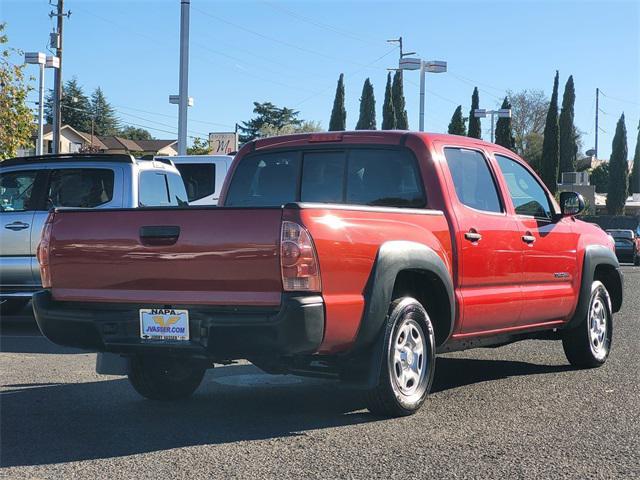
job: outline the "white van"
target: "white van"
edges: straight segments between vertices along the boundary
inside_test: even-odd
[[[172,161],[181,174],[188,197],[189,205],[217,205],[218,200],[223,183],[232,161],[234,157],[230,155],[186,155],[184,156],[156,156],[155,159],[166,159]]]

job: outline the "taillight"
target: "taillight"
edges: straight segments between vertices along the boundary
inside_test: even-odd
[[[284,291],[306,291],[321,292],[321,278],[315,249],[310,235],[305,228],[293,222],[286,221],[282,222],[280,252],[281,269]]]
[[[41,236],[41,239],[37,249],[37,258],[40,265],[40,271],[42,284],[43,288],[51,288],[51,278],[49,262],[51,233],[53,226],[53,221],[55,213],[51,212],[48,216],[44,225]]]

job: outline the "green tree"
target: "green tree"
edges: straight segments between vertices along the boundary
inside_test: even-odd
[[[565,86],[562,103],[562,107],[559,119],[559,162],[558,181],[560,182],[562,177],[562,173],[575,171],[578,146],[577,148],[576,135],[577,131],[574,125],[574,115],[575,91],[573,77],[569,76]]]
[[[356,126],[356,130],[376,130],[376,124],[375,99],[373,87],[368,77],[364,83],[362,93],[360,100],[360,112],[359,119]]]
[[[499,117],[496,123],[495,138],[495,143],[513,151],[515,151],[515,140],[512,129],[510,117]],[[505,97],[501,106],[502,109],[511,109],[511,105],[507,97]]]
[[[329,131],[342,131],[346,130],[346,120],[345,97],[344,76],[341,72],[338,82],[329,124]]]
[[[638,129],[638,133],[633,161],[632,173],[630,180],[630,193],[640,193],[640,123],[639,121]]]
[[[462,114],[462,107],[460,104],[455,110],[448,127],[448,133],[456,135],[466,136],[466,125],[465,120]]]
[[[396,115],[393,103],[392,84],[391,73],[389,72],[387,76],[387,81],[385,90],[385,94],[383,106],[383,113],[382,130],[392,130],[396,129]]]
[[[187,155],[205,155],[210,153],[211,149],[208,142],[196,136],[193,141],[192,146],[187,148]]]
[[[474,111],[479,108],[479,95],[478,88],[474,87],[469,118],[468,136],[474,138],[481,139],[481,125],[480,118],[474,116]]]
[[[543,135],[546,117],[550,102],[542,90],[523,90],[516,92],[509,90],[507,95],[512,106],[512,111],[511,124],[514,136],[515,144],[515,152],[523,158],[531,165],[537,164],[539,168],[541,157]]]
[[[154,139],[150,132],[143,128],[139,128],[134,126],[126,125],[117,133],[119,137],[132,140],[150,140]]]
[[[64,84],[63,88],[61,104],[61,121],[62,125],[68,125],[82,132],[89,132],[91,128],[92,110],[90,101],[79,84],[75,76]],[[51,124],[53,123],[53,91],[49,91],[45,104],[45,111],[46,121]]]
[[[18,148],[26,148],[32,145],[33,121],[33,114],[27,105],[27,95],[33,89],[26,81],[24,73],[25,64],[13,64],[10,59],[13,54],[22,55],[22,52],[12,48],[4,47],[8,42],[7,36],[4,32],[6,24],[0,22],[0,160],[16,156]]]
[[[408,130],[409,128],[407,111],[406,110],[405,99],[403,91],[403,75],[401,70],[397,70],[394,74],[392,88],[392,96],[396,121],[395,120],[396,129],[401,130]]]
[[[93,91],[91,98],[91,109],[94,119],[94,133],[97,135],[115,135],[119,128],[119,122],[114,110],[107,100],[101,88],[99,87]]]
[[[301,125],[295,125],[289,124],[278,127],[268,124],[262,126],[259,131],[260,138],[264,138],[282,135],[287,135],[301,133],[309,133],[322,131],[320,122],[314,121],[302,121]]]
[[[607,193],[609,184],[609,165],[607,162],[603,162],[592,170],[590,174],[590,184],[595,186],[595,191],[598,193]]]
[[[241,143],[245,143],[252,140],[260,137],[260,129],[266,125],[270,125],[278,129],[282,128],[286,125],[291,125],[295,127],[302,125],[303,121],[298,118],[299,112],[285,107],[280,108],[269,102],[260,103],[255,101],[253,111],[256,115],[248,121],[242,123],[239,127],[241,133],[239,137]]]
[[[541,173],[542,179],[551,192],[555,194],[557,190],[557,180],[559,164],[559,142],[558,119],[558,80],[559,78],[558,71],[556,71],[552,95],[547,114],[544,133],[542,156]]]
[[[613,140],[611,157],[609,163],[610,174],[607,198],[606,203],[607,210],[610,215],[619,215],[624,213],[624,209],[628,194],[628,157],[627,136],[624,112],[617,123],[616,130]]]

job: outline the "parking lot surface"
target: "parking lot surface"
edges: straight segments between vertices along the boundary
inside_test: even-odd
[[[124,377],[95,375],[95,354],[57,347],[40,336],[29,314],[2,321],[0,345],[0,475],[9,478],[303,478],[640,478],[640,267],[625,266],[625,304],[615,318],[612,356],[601,369],[576,371],[566,362],[560,342],[526,341],[494,349],[480,349],[439,356],[432,394],[417,415],[401,419],[381,419],[366,412],[360,393],[328,381],[266,375],[245,362],[211,370],[192,399],[175,403],[157,403],[140,398]]]

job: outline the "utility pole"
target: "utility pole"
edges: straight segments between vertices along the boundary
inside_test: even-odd
[[[190,0],[181,0],[181,15],[180,38],[180,62],[179,85],[179,103],[178,126],[178,155],[186,155],[187,145],[187,118],[189,101],[188,92],[188,74],[189,52],[189,26]]]
[[[64,17],[68,18],[71,14],[71,10],[64,14],[64,0],[58,0],[57,5],[57,9],[49,14],[50,18],[57,17],[57,24],[56,31],[51,34],[51,47],[55,49],[59,64],[54,73],[54,91],[53,114],[53,154],[59,153],[60,145],[61,115],[62,87],[62,62],[63,40],[63,23]]]
[[[598,141],[599,125],[598,121],[599,115],[599,88],[596,88],[596,96],[595,117],[595,157],[597,160],[598,156]]]

